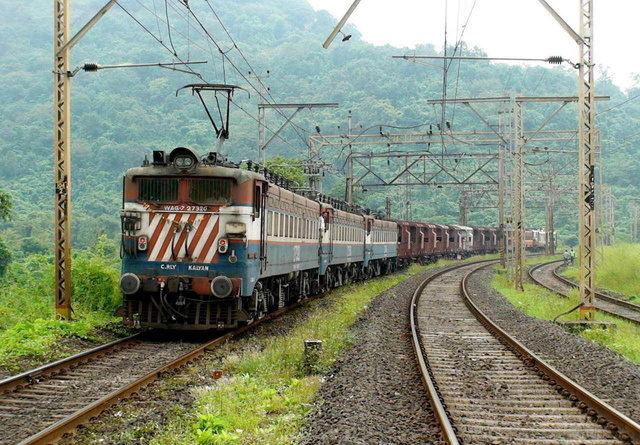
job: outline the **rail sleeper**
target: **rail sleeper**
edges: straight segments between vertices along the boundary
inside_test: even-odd
[[[424,352],[430,365],[431,374],[438,387],[440,396],[449,413],[460,443],[534,443],[599,444],[623,443],[608,430],[590,421],[570,400],[559,393],[549,380],[543,381],[534,367],[527,365],[505,345],[488,333],[486,328],[476,319],[461,296],[460,283],[463,277],[479,265],[467,265],[435,278],[422,291],[416,310],[417,322]]]

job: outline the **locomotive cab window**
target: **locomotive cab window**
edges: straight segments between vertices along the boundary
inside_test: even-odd
[[[216,204],[226,204],[231,202],[231,180],[208,178],[195,178],[190,180],[189,197],[192,202]]]
[[[153,202],[177,202],[178,200],[179,179],[175,178],[159,178],[155,177],[147,178],[137,178],[138,186],[138,198],[140,201]]]
[[[260,217],[261,211],[261,205],[263,197],[262,196],[262,186],[260,185],[256,185],[254,189],[254,211],[255,217]]]

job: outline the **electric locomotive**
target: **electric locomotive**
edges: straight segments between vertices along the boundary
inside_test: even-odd
[[[299,299],[355,281],[389,273],[414,262],[430,262],[442,257],[459,257],[494,251],[497,246],[497,230],[493,228],[477,228],[391,220],[367,210],[318,194],[306,195],[287,189],[284,179],[250,162],[245,170],[212,152],[202,158],[190,148],[178,147],[170,152],[154,151],[152,160],[126,172],[123,183],[122,232],[121,251],[123,262],[120,286],[124,296],[124,317],[129,323],[143,327],[196,330],[233,328],[261,317]]]
[[[121,212],[123,271],[120,284],[124,297],[125,318],[134,323],[149,327],[204,329],[235,327],[238,322],[251,318],[251,303],[243,304],[243,297],[252,296],[261,266],[261,219],[262,189],[265,185],[264,177],[254,172],[238,169],[234,164],[225,164],[214,152],[202,159],[191,149],[179,147],[169,153],[154,151],[152,163],[146,160],[141,167],[129,169],[124,176],[123,208]]]
[[[311,199],[287,189],[267,178],[265,171],[251,171],[226,162],[214,153],[201,158],[191,148],[179,147],[168,153],[155,151],[151,162],[146,160],[141,167],[128,169],[124,177],[123,208],[121,212],[123,273],[119,284],[124,295],[124,319],[135,325],[172,329],[226,329],[250,322],[295,300],[356,280],[391,272],[397,268],[397,224],[393,221],[383,220],[365,212],[351,212],[335,199]]]

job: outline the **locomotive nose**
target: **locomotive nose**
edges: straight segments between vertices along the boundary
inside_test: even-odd
[[[121,276],[120,283],[120,287],[123,293],[127,295],[131,295],[136,293],[140,288],[140,281],[139,277],[131,273],[127,273]]]

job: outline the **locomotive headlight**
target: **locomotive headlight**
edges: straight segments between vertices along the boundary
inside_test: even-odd
[[[175,157],[174,162],[174,167],[180,171],[186,171],[191,170],[194,166],[197,160],[193,156],[187,155],[183,155]]]
[[[231,281],[228,277],[224,276],[218,276],[213,279],[211,283],[211,290],[214,296],[220,298],[224,298],[228,297],[231,293],[233,289],[233,285]]]
[[[135,294],[140,288],[140,281],[139,277],[134,274],[130,273],[125,273],[121,278],[119,283],[121,289],[124,294],[129,295]]]
[[[169,157],[169,161],[178,172],[182,172],[193,171],[196,167],[198,163],[199,156],[194,150],[184,147],[177,147],[170,153]]]
[[[227,252],[228,250],[228,239],[224,238],[220,238],[218,242],[218,249],[219,253],[223,254]]]
[[[146,251],[148,246],[148,237],[146,236],[142,236],[138,237],[138,250],[142,251]]]

